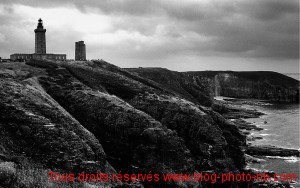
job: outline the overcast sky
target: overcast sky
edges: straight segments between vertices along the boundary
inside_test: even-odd
[[[46,29],[47,53],[66,53],[68,59],[74,59],[75,42],[81,40],[85,41],[88,59],[102,59],[121,67],[163,67],[178,71],[195,70],[271,70],[284,73],[293,72],[299,72],[299,0],[83,0],[0,0],[0,57],[7,58],[13,53],[34,53],[34,29],[36,28],[38,19],[42,18]]]

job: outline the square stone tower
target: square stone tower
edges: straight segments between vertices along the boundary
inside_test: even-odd
[[[84,61],[86,60],[86,50],[85,46],[84,41],[77,41],[79,42],[75,42],[75,60]]]
[[[43,28],[43,22],[41,18],[38,20],[38,24],[36,29],[34,30],[35,34],[35,53],[38,54],[46,54],[46,39],[45,35],[46,29]]]

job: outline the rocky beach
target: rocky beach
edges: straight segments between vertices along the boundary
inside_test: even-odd
[[[297,180],[292,182],[292,187],[300,187],[299,182],[299,138],[298,134],[299,130],[299,104],[273,103],[269,101],[249,99],[240,99],[224,97],[216,97],[216,99],[231,105],[248,109],[258,110],[262,113],[258,117],[254,117],[238,119],[231,119],[247,136],[247,143],[246,160],[248,164],[247,168],[250,168],[261,171],[268,171],[276,173],[295,173],[297,176]]]

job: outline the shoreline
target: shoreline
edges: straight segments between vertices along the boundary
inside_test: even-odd
[[[258,110],[256,108],[252,108],[256,106],[267,105],[275,105],[265,100],[249,99],[238,99],[220,96],[214,99],[219,102],[223,105],[230,109],[229,112],[222,114],[226,119],[235,124],[240,131],[246,136],[246,146],[247,144],[246,154],[251,155],[268,157],[266,156],[279,157],[300,157],[300,148],[279,147],[274,145],[257,145],[252,142],[256,140],[264,139],[265,136],[270,134],[259,134],[259,136],[255,135],[253,137],[254,131],[259,132],[263,130],[268,130],[256,124],[256,122],[250,122],[246,119],[254,118],[258,118],[264,121],[263,116],[268,115],[267,112]],[[266,125],[269,122],[265,122]]]
[[[300,157],[300,148],[295,148],[281,147],[274,145],[257,145],[254,141],[266,139],[265,138],[268,133],[256,134],[264,130],[269,130],[263,126],[259,126],[264,124],[263,123],[267,124],[270,122],[263,122],[267,120],[263,117],[269,115],[267,111],[261,111],[260,107],[274,105],[274,104],[263,101],[247,99],[243,100],[243,99],[226,98],[221,100],[221,104],[222,103],[232,109],[240,108],[242,115],[246,112],[251,112],[250,118],[246,117],[240,117],[236,113],[236,117],[232,117],[227,121],[234,123],[241,132],[245,135],[246,139],[245,157],[246,163],[244,170],[249,170],[255,173],[265,172],[278,173],[283,172],[277,168],[268,168],[275,164],[280,168],[280,164],[288,163],[291,165],[299,163]],[[297,181],[293,181],[289,183],[291,187],[300,187],[299,172],[300,171],[296,172],[297,176]],[[259,119],[259,121],[247,121],[247,119],[253,119]],[[279,159],[281,161],[274,162]],[[283,173],[291,172],[287,171]],[[254,118],[253,114],[256,115]]]

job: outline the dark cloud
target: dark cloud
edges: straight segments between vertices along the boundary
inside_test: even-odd
[[[206,5],[199,10],[199,6],[189,6],[185,12],[196,12],[197,8],[200,13],[197,14],[193,14],[194,18],[191,18],[191,14],[184,15],[180,13],[176,15],[177,19],[181,20],[181,27],[191,30],[208,37],[213,37],[209,46],[213,48],[216,52],[231,53],[241,56],[253,56],[279,58],[299,58],[299,7],[297,1],[289,1],[289,2],[273,0],[259,1],[261,0],[255,0],[253,1],[235,1],[218,4],[216,2]],[[177,13],[176,11],[171,13],[174,15]]]
[[[166,58],[173,55],[218,56],[262,58],[275,59],[299,59],[299,0],[293,0],[188,0],[184,1],[180,0],[93,0],[86,1],[78,0],[69,0],[67,1],[55,0],[48,1],[44,0],[1,0],[0,5],[6,13],[0,14],[0,23],[2,26],[7,25],[16,24],[22,15],[15,18],[9,15],[18,15],[18,13],[14,13],[13,5],[19,4],[28,6],[49,9],[47,8],[64,7],[75,8],[85,14],[92,12],[92,13],[111,17],[109,34],[118,36],[122,33],[126,33],[125,38],[118,43],[118,47],[107,45],[103,43],[101,47],[96,44],[91,44],[90,49],[94,53],[97,48],[103,50],[117,53],[121,56],[143,58]],[[71,34],[63,33],[58,40],[68,39],[73,42],[76,37],[81,34],[75,31]],[[8,34],[0,30],[0,34],[5,35],[9,38]],[[59,50],[63,50],[64,43],[61,43]],[[129,36],[137,36],[136,40]]]
[[[260,20],[262,20],[269,21],[278,19],[286,14],[292,14],[299,15],[299,1],[291,0],[287,1],[277,0],[265,0],[263,1],[255,0],[251,3],[253,4],[247,3],[247,7],[243,8],[248,11],[247,13],[256,18]]]

